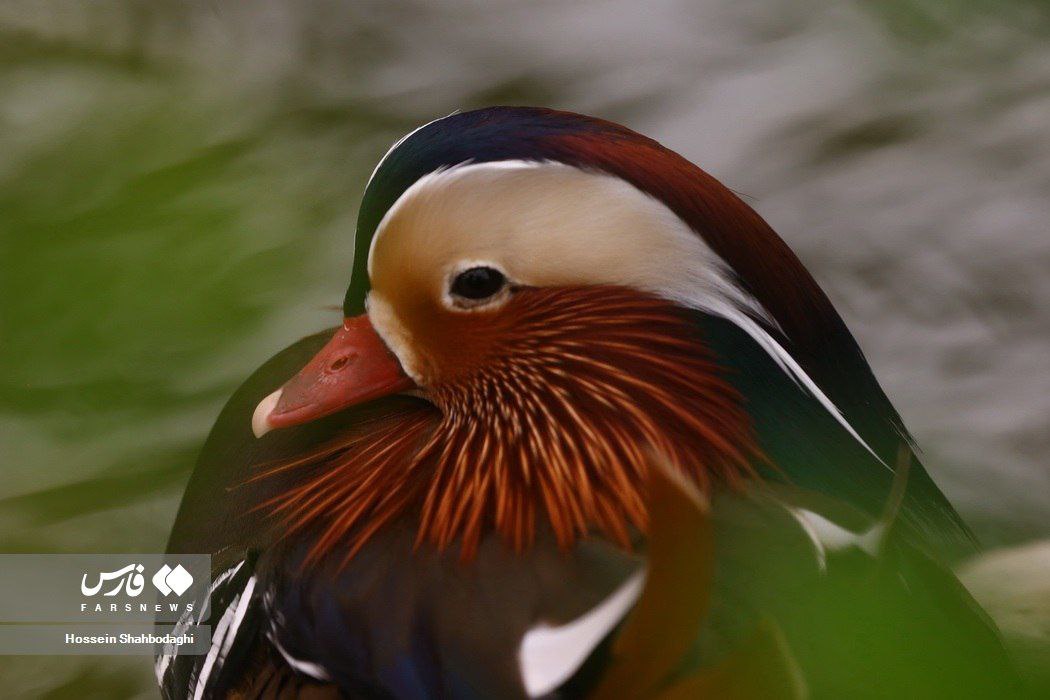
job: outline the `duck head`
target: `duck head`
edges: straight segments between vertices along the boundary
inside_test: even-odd
[[[424,126],[399,141],[378,165],[366,190],[359,219],[356,254],[343,325],[300,373],[260,403],[252,420],[257,437],[391,395],[407,392],[428,402],[387,414],[295,463],[323,466],[269,503],[294,528],[321,525],[321,550],[351,536],[351,550],[393,517],[419,510],[419,539],[445,546],[460,539],[468,556],[486,531],[496,530],[516,549],[527,547],[538,527],[550,528],[565,547],[594,529],[625,545],[646,523],[643,468],[646,449],[662,452],[673,467],[700,486],[741,483],[765,457],[732,363],[697,319],[717,319],[779,372],[782,383],[805,395],[858,448],[873,455],[878,448],[853,423],[871,423],[857,406],[885,400],[851,337],[819,288],[781,239],[740,198],[685,159],[626,128],[580,115],[530,108],[496,108],[449,116]],[[877,420],[896,421],[892,408]]]
[[[602,339],[605,329],[638,332],[634,344],[616,337],[639,354],[637,362],[653,362],[648,346],[670,338],[645,335],[661,317],[647,318],[645,311],[718,307],[728,314],[743,314],[751,301],[730,278],[728,268],[718,265],[711,250],[661,203],[618,178],[555,162],[506,161],[456,166],[423,177],[409,188],[383,218],[371,240],[366,269],[370,285],[364,314],[347,317],[328,345],[292,380],[261,403],[252,421],[258,437],[271,429],[300,424],[378,397],[409,390],[450,411],[447,397],[481,392],[483,384],[504,394],[515,372],[526,381],[587,353],[586,343]],[[616,370],[629,375],[641,371],[625,356]],[[671,329],[678,338],[690,324],[680,312],[682,329]],[[704,354],[702,345],[687,347],[688,354]],[[482,405],[458,405],[465,415]]]

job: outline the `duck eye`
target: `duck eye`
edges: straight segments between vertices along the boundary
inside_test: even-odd
[[[490,267],[479,266],[468,269],[460,273],[453,279],[450,290],[451,294],[468,300],[482,300],[492,296],[501,290],[506,285],[506,277],[499,271]]]

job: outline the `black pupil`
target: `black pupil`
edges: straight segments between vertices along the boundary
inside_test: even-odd
[[[473,267],[459,274],[452,283],[451,292],[456,295],[467,299],[478,300],[489,297],[501,290],[505,282],[505,276],[497,270],[487,267]]]

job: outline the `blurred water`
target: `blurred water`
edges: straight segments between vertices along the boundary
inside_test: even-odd
[[[334,322],[348,275],[356,205],[367,174],[392,140],[417,124],[452,111],[490,104],[541,104],[591,113],[626,123],[679,151],[743,194],[794,247],[838,305],[927,455],[928,467],[987,541],[1003,544],[1050,533],[1050,41],[1050,19],[1037,0],[885,0],[875,3],[800,0],[660,2],[418,2],[50,2],[9,0],[0,5],[0,500],[0,547],[7,551],[153,551],[162,547],[194,454],[225,396],[258,364],[289,341]],[[24,696],[151,696],[148,663],[38,659],[0,665],[0,682]]]

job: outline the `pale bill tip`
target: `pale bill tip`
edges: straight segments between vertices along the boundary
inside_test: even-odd
[[[273,429],[269,422],[268,418],[273,411],[280,399],[283,389],[278,389],[260,401],[253,414],[251,424],[253,433],[256,438],[260,438],[268,432]]]

